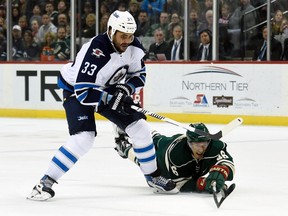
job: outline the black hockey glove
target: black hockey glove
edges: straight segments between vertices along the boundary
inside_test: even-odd
[[[216,192],[218,192],[224,187],[225,181],[227,178],[229,174],[229,168],[225,166],[223,166],[215,165],[211,167],[209,171],[209,176],[208,174],[207,178],[201,177],[197,180],[197,187],[199,191],[207,190],[209,193],[213,193],[213,189],[212,184],[215,180],[216,184]]]
[[[129,96],[131,93],[129,90],[130,87],[126,85],[117,85],[116,88],[116,90],[112,97],[108,103],[108,104],[111,109],[116,111],[125,115],[127,115],[131,114],[136,111],[131,108],[131,105],[140,106],[138,103],[134,103],[133,99]]]

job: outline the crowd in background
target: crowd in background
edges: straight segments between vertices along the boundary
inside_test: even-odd
[[[142,43],[147,52],[145,59],[149,61],[175,60],[184,60],[184,48],[188,46],[190,60],[199,61],[207,61],[212,60],[213,6],[213,0],[188,0],[189,10],[188,29],[184,29],[184,0],[99,0],[99,18],[95,15],[96,5],[94,0],[83,0],[79,6],[82,11],[77,10],[77,26],[73,27],[77,29],[76,38],[90,39],[96,35],[96,22],[100,23],[98,33],[105,33],[109,16],[115,10],[128,10],[133,16],[137,24],[135,35]],[[0,60],[5,61],[7,57],[7,34],[6,27],[7,23],[12,23],[12,58],[16,61],[66,61],[71,59],[70,26],[71,13],[70,8],[70,0],[12,0],[12,22],[8,22],[6,18],[6,1],[0,0]],[[219,33],[218,37],[219,43],[219,60],[229,60],[248,59],[258,61],[265,61],[267,48],[267,11],[266,0],[219,0]],[[288,0],[271,1],[271,33],[271,60],[288,60],[288,23],[287,18]],[[184,44],[184,31],[188,31],[188,45]],[[82,45],[78,43],[78,49]]]

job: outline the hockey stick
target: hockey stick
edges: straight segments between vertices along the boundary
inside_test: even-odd
[[[149,111],[134,105],[132,105],[131,108],[146,115],[148,115],[155,118],[166,122],[176,126],[181,127],[185,129],[196,133],[200,135],[202,135],[210,139],[217,140],[218,140],[227,134],[232,130],[242,124],[243,120],[242,118],[237,118],[228,123],[225,127],[215,134],[213,134],[207,133],[203,131],[181,123],[171,119]]]
[[[236,186],[234,182],[232,185],[231,185],[226,189],[221,189],[220,193],[222,198],[218,199],[216,189],[216,183],[214,180],[212,183],[213,193],[213,195],[214,201],[218,209],[220,207],[223,202],[234,190]]]

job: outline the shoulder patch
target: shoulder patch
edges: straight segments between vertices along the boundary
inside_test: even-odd
[[[98,48],[94,49],[93,50],[92,55],[97,56],[95,57],[100,58],[101,56],[105,57],[104,53],[103,52],[103,51]]]

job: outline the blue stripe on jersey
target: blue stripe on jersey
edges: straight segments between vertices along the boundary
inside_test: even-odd
[[[61,75],[60,78],[58,80],[57,84],[59,88],[70,91],[70,92],[74,92],[74,90],[73,86],[72,86],[65,81]]]
[[[59,150],[61,152],[74,163],[76,163],[78,159],[73,155],[69,152],[62,146]]]
[[[149,146],[142,148],[134,148],[134,152],[137,153],[143,153],[153,149],[154,148],[154,144],[152,142]]]
[[[84,100],[87,96],[88,95],[88,91],[87,91],[85,92],[84,92],[80,95],[77,97],[78,101],[80,101],[80,102]]]
[[[85,89],[90,88],[97,88],[101,87],[94,84],[88,83],[76,83],[74,86],[75,90],[81,90],[87,88]]]
[[[153,161],[156,157],[155,153],[154,155],[151,156],[151,157],[140,159],[138,158],[139,163],[143,163]]]
[[[69,169],[60,161],[55,157],[53,157],[52,160],[55,164],[65,172],[67,172]]]

